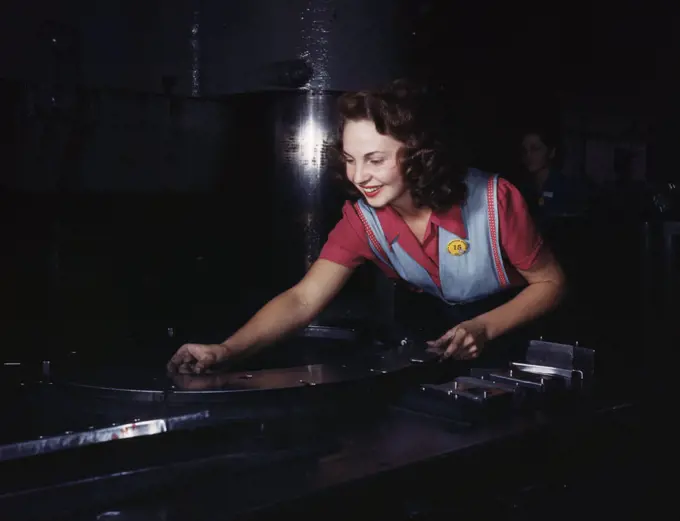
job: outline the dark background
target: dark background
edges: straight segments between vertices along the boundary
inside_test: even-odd
[[[2,127],[0,179],[2,336],[5,355],[15,357],[55,348],[161,349],[170,353],[183,335],[201,341],[218,341],[302,272],[298,215],[283,217],[274,210],[286,183],[277,177],[277,102],[294,94],[272,81],[309,36],[299,15],[310,5],[332,21],[328,47],[328,91],[363,88],[378,79],[406,75],[425,78],[440,88],[456,129],[465,136],[474,165],[518,179],[518,130],[534,120],[560,128],[567,153],[565,170],[591,182],[601,196],[592,222],[558,224],[551,238],[567,265],[573,289],[567,312],[552,325],[556,337],[612,345],[629,336],[630,323],[647,330],[643,295],[645,266],[643,225],[652,195],[662,183],[676,179],[678,20],[671,8],[647,2],[548,3],[414,1],[350,3],[329,14],[338,2],[234,2],[200,1],[42,2],[8,2],[0,8],[0,123]],[[379,285],[366,267],[327,321],[334,324],[375,319],[373,300],[362,297]],[[589,150],[610,152],[618,147],[633,150],[643,159],[635,185],[623,186],[613,165],[596,167],[585,159]],[[191,26],[200,26],[200,89],[192,81]],[[339,216],[339,199],[332,197],[321,218],[327,231]],[[167,339],[167,328],[176,330],[176,338]],[[286,241],[285,223],[290,223],[290,241]]]

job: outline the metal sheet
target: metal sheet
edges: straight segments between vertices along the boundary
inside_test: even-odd
[[[529,364],[533,364],[541,366],[548,366],[568,370],[577,370],[581,372],[582,376],[586,379],[593,376],[595,351],[578,345],[561,344],[559,343],[533,340],[530,343],[527,353],[526,360]]]
[[[208,410],[196,413],[116,425],[104,426],[98,428],[92,427],[84,431],[67,431],[59,435],[41,436],[37,439],[0,445],[0,461],[4,461],[53,452],[106,442],[154,435],[166,432],[173,429],[192,427],[210,418]]]
[[[0,461],[31,456],[89,445],[206,426],[214,427],[236,421],[263,421],[277,417],[288,417],[292,414],[319,415],[378,402],[381,395],[411,384],[422,375],[422,369],[438,359],[437,355],[427,352],[424,347],[406,343],[377,353],[347,356],[344,363],[323,363],[275,369],[227,372],[204,375],[166,374],[163,369],[100,367],[79,363],[76,354],[64,360],[36,363],[32,374],[44,382],[30,381],[29,364],[9,365],[4,369],[14,374],[22,392],[15,398],[24,404],[26,421],[15,419],[13,432],[8,432],[0,441]],[[327,338],[335,332],[327,328],[313,328],[307,333]]]
[[[565,384],[563,380],[559,378],[554,378],[549,376],[537,375],[511,369],[511,370],[493,372],[489,375],[488,379],[492,381],[498,381],[537,391],[544,392],[550,389],[557,388],[564,388]]]
[[[193,397],[199,401],[209,398],[216,399],[233,400],[234,394],[275,393],[282,390],[309,389],[337,384],[345,384],[400,372],[429,361],[437,360],[437,355],[426,351],[423,347],[407,344],[380,353],[349,358],[344,363],[316,364],[285,368],[234,372],[223,372],[205,375],[167,374],[163,370],[102,368],[98,367],[63,367],[52,371],[52,381],[56,384],[93,393],[98,392],[124,400],[159,401],[185,400]]]
[[[574,370],[535,364],[529,364],[525,363],[513,362],[512,365],[517,369],[524,372],[538,375],[559,377],[568,380],[582,379],[583,375],[581,371]]]
[[[484,403],[492,400],[509,398],[508,395],[513,394],[516,390],[516,386],[502,382],[493,382],[477,378],[469,377],[457,377],[454,381],[443,383],[445,384],[424,385],[420,388],[425,392],[439,396],[448,396],[454,399],[459,397],[471,400],[477,403]]]

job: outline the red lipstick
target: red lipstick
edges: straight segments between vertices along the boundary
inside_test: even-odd
[[[364,189],[364,195],[368,198],[372,198],[378,195],[380,192],[382,188],[383,187],[381,187],[374,191],[368,192]]]

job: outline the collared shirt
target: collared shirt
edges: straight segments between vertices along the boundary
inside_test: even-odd
[[[521,284],[523,280],[517,270],[528,270],[535,264],[543,248],[543,239],[538,232],[530,215],[526,204],[519,190],[506,180],[499,178],[497,192],[500,241],[506,268],[512,284]],[[440,287],[438,234],[439,226],[463,238],[467,238],[460,205],[455,205],[448,210],[441,212],[432,212],[422,243],[417,238],[400,215],[391,207],[387,206],[376,211],[379,220],[388,241],[392,242],[396,239],[400,246],[416,261],[427,270],[435,283]],[[367,260],[374,262],[391,278],[399,278],[395,272],[378,260],[371,248],[363,225],[350,202],[346,202],[343,208],[343,217],[331,232],[319,258],[325,259],[350,268],[356,268]]]
[[[586,209],[588,198],[588,190],[586,185],[577,178],[566,176],[559,171],[551,170],[548,175],[540,190],[536,189],[534,185],[527,182],[520,184],[521,190],[524,194],[534,218],[540,220],[553,217],[581,215]]]

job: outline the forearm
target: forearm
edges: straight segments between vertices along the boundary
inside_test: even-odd
[[[223,343],[229,350],[235,353],[241,353],[246,352],[251,353],[273,343],[292,332],[307,325],[314,317],[316,312],[302,300],[294,290],[288,290],[270,301],[253,316],[250,320]]]
[[[530,284],[514,298],[508,302],[476,318],[484,323],[487,335],[490,340],[498,337],[513,329],[528,323],[546,314],[558,305],[564,293],[565,285],[563,280],[553,281],[537,282]]]

